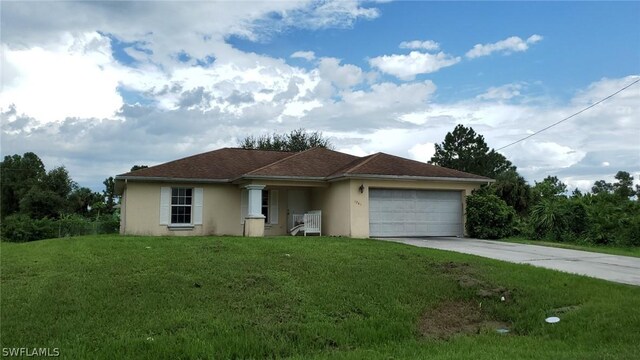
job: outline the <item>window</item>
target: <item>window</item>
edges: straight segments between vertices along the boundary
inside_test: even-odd
[[[192,224],[192,207],[193,189],[189,188],[172,188],[171,199],[171,224]]]

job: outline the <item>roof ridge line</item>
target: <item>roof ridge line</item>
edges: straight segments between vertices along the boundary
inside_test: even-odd
[[[271,163],[265,165],[261,167],[250,171],[246,173],[241,175],[240,177],[244,176],[249,175],[260,170],[264,169],[279,163],[297,156],[301,154],[305,153],[318,148],[319,147],[312,147],[314,148],[307,149],[303,151],[297,152],[294,153],[289,156],[285,157],[284,158]]]
[[[356,169],[364,165],[380,155],[384,153],[381,152],[378,152],[374,154],[367,156],[369,157],[360,163],[345,171],[342,173],[346,174],[350,173]]]

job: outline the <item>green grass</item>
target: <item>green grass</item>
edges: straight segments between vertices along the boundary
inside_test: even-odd
[[[600,253],[625,256],[640,257],[640,247],[620,247],[608,245],[577,244],[547,241],[535,240],[519,237],[511,237],[509,238],[501,239],[496,241],[502,241],[516,243],[562,248],[587,251]]]
[[[410,359],[633,359],[640,351],[640,288],[526,266],[512,264],[466,255],[407,246],[390,242],[336,238],[223,238],[89,236],[19,244],[1,243],[0,256],[0,347],[58,347],[62,358],[114,359],[119,358],[175,359],[215,358]],[[509,324],[512,333],[502,336],[490,330],[443,340],[421,336],[419,326],[421,314],[440,304],[460,300],[472,302],[493,318]],[[502,303],[498,297],[484,298],[477,296],[477,286],[460,286],[460,277],[471,277],[487,288],[503,287],[510,292],[508,300]],[[561,322],[550,326],[543,318],[559,313],[556,309],[574,305],[573,310],[560,314]]]

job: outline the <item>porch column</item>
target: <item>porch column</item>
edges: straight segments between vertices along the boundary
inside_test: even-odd
[[[260,237],[264,236],[265,217],[262,213],[262,191],[265,187],[265,185],[252,185],[254,184],[245,186],[248,191],[248,214],[245,220],[244,232],[244,236],[255,237]]]

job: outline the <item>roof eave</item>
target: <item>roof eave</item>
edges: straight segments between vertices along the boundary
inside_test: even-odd
[[[234,179],[230,181],[233,183],[236,183],[249,180],[260,180],[283,181],[290,181],[313,182],[326,182],[326,177],[297,176],[293,176],[281,175],[276,176],[268,175],[244,175]]]
[[[398,175],[388,175],[366,174],[341,174],[327,178],[328,181],[338,181],[344,179],[352,179],[375,180],[390,180],[413,181],[445,181],[456,182],[473,183],[486,184],[495,182],[495,179],[485,178],[471,178],[449,177],[434,177],[420,176]]]
[[[136,182],[152,182],[175,183],[188,183],[211,184],[216,184],[229,183],[231,179],[216,179],[194,178],[163,177],[135,176],[117,175],[115,178],[115,191],[117,195],[121,195],[124,188],[124,183],[129,181]]]
[[[141,181],[156,182],[182,182],[205,183],[226,183],[230,182],[230,179],[218,179],[196,178],[188,178],[170,177],[166,177],[134,176],[127,176],[119,175],[115,177],[115,180]]]

